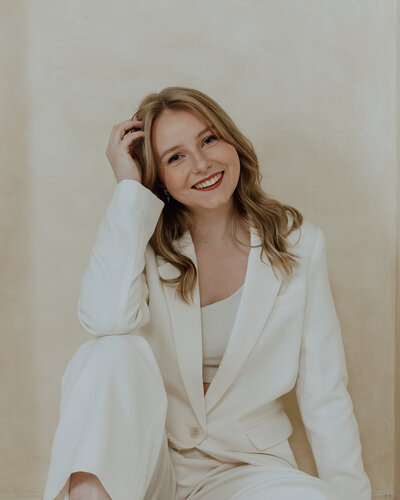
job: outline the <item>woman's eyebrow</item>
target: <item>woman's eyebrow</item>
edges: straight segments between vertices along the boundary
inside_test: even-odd
[[[184,147],[180,144],[175,146],[174,146],[165,150],[163,154],[160,156],[160,160],[162,160],[165,155],[170,152],[181,147]],[[211,131],[215,131],[215,126],[209,126],[211,127],[207,127],[198,133],[195,138],[197,139],[198,138],[204,133],[209,130]]]

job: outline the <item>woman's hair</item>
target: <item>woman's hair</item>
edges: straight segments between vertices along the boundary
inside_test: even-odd
[[[157,93],[152,93],[143,98],[133,118],[143,122],[144,137],[136,138],[134,148],[137,159],[142,168],[142,184],[166,203],[163,209],[151,239],[150,243],[156,254],[160,255],[179,269],[181,275],[171,279],[159,278],[163,283],[178,284],[177,292],[181,300],[189,303],[189,294],[192,300],[197,277],[197,270],[192,260],[180,252],[173,243],[192,227],[192,222],[188,208],[172,197],[166,199],[165,187],[158,173],[157,164],[157,157],[151,140],[154,121],[165,109],[184,110],[192,112],[208,126],[214,128],[215,135],[234,146],[240,159],[240,174],[237,186],[233,194],[235,212],[243,221],[257,230],[261,240],[261,256],[265,252],[275,273],[276,268],[289,275],[297,264],[296,255],[288,251],[288,243],[285,238],[294,230],[300,227],[303,221],[302,214],[295,208],[281,203],[267,195],[261,187],[262,174],[259,170],[258,161],[252,144],[239,130],[227,113],[213,100],[205,94],[195,89],[174,86],[168,87]],[[289,229],[287,212],[291,215],[292,223]],[[232,235],[237,239],[235,234],[232,225]]]

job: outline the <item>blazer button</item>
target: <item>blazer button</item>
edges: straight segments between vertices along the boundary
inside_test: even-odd
[[[198,427],[192,427],[190,431],[190,436],[193,438],[195,438],[199,436],[200,431]]]

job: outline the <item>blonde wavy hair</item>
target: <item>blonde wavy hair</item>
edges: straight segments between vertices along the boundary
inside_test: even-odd
[[[142,121],[144,136],[135,140],[134,149],[138,161],[142,168],[142,184],[162,200],[165,204],[151,239],[150,243],[156,254],[160,255],[179,269],[181,275],[171,279],[159,278],[162,282],[174,285],[178,284],[177,291],[179,298],[189,304],[189,296],[193,304],[193,294],[197,278],[197,270],[192,260],[180,252],[173,243],[193,226],[188,208],[172,197],[167,201],[163,183],[158,173],[157,158],[151,139],[154,120],[166,109],[183,110],[192,112],[208,126],[213,128],[216,136],[234,146],[240,159],[240,174],[237,186],[233,194],[234,207],[235,213],[247,224],[256,229],[261,239],[261,256],[265,252],[274,272],[278,270],[289,275],[298,264],[297,260],[298,256],[288,251],[289,244],[286,238],[291,232],[300,227],[303,221],[302,214],[292,206],[282,204],[265,193],[261,186],[262,175],[259,169],[258,161],[252,143],[242,134],[228,114],[212,99],[202,92],[190,88],[173,86],[164,89],[158,93],[151,93],[143,98],[132,118]],[[292,219],[292,227],[288,228],[288,212]],[[232,223],[232,235],[238,241]]]

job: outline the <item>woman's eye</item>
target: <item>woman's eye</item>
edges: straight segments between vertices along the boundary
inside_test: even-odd
[[[204,140],[204,142],[209,140],[210,139],[216,139],[216,137],[212,135],[208,137]],[[208,144],[209,144],[209,142],[205,143]]]
[[[177,154],[175,154],[168,159],[168,164],[170,164],[178,159],[183,155]],[[213,135],[206,137],[203,142],[206,144],[211,144],[209,143],[213,140],[217,140],[217,137]],[[210,142],[205,142],[208,141]]]
[[[171,163],[178,157],[182,155],[176,154],[174,155],[170,158],[169,157],[168,163]]]

